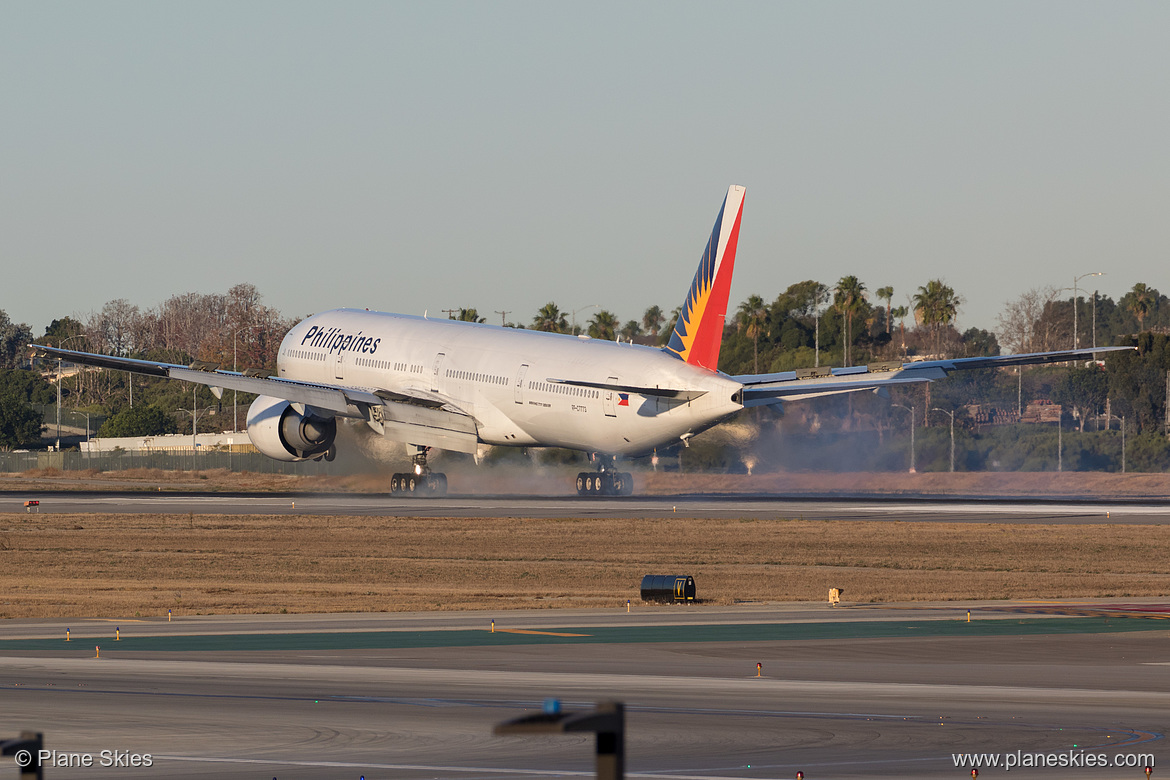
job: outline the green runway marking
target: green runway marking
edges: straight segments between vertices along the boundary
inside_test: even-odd
[[[125,636],[118,642],[112,636],[76,638],[68,644],[62,639],[0,640],[0,655],[6,650],[83,650],[91,654],[93,645],[100,645],[104,651],[283,651],[513,646],[517,645],[736,642],[754,642],[833,639],[1030,636],[1035,635],[1113,633],[1168,630],[1166,621],[1138,618],[1071,617],[980,620],[969,623],[959,620],[835,622],[762,624],[562,628],[556,633],[524,634],[490,630],[394,631],[323,633],[154,636]]]

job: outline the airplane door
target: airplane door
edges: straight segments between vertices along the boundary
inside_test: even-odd
[[[336,379],[340,380],[344,380],[344,369],[343,362],[345,351],[339,351],[336,358],[334,374]]]
[[[516,380],[515,387],[515,404],[524,404],[523,391],[523,382],[524,384],[526,374],[529,368],[529,364],[522,364],[519,369]]]
[[[616,417],[616,393],[612,390],[605,390],[603,396],[605,417]],[[608,377],[607,382],[610,384],[617,384],[618,380],[617,377]]]
[[[434,392],[439,392],[439,381],[442,364],[445,358],[445,353],[440,352],[436,356],[433,366],[433,370],[431,386],[431,390]]]

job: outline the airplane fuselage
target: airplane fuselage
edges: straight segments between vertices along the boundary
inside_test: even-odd
[[[290,330],[281,345],[277,366],[281,378],[348,386],[424,398],[431,394],[475,419],[480,442],[487,445],[560,447],[618,455],[641,454],[712,426],[743,408],[736,396],[742,385],[723,375],[688,364],[659,349],[571,336],[457,321],[340,308],[312,316]],[[704,394],[690,401],[574,385],[567,382],[647,388],[674,388]]]

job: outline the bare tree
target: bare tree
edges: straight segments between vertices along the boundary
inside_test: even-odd
[[[1054,335],[1055,319],[1051,310],[1059,292],[1056,287],[1046,286],[1030,289],[1008,303],[997,318],[998,327],[996,331],[1001,342],[1015,354],[1043,351],[1049,350],[1049,343]]]

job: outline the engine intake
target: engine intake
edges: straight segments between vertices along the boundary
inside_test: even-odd
[[[260,396],[250,406],[247,417],[247,433],[253,444],[264,454],[274,459],[289,462],[308,460],[327,454],[335,441],[337,428],[336,418],[299,413],[289,401],[272,397]]]

